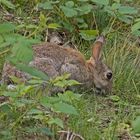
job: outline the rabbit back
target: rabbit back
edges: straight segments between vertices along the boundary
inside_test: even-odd
[[[78,51],[71,48],[67,48],[51,43],[45,43],[39,45],[33,46],[34,58],[29,64],[29,66],[36,68],[41,71],[45,73],[50,77],[52,78],[65,73],[70,73],[71,75],[70,79],[74,79],[80,82],[83,82],[87,76],[87,74],[86,61],[83,55]],[[2,80],[4,83],[8,83],[9,79],[10,76],[14,76],[18,77],[23,81],[25,81],[31,77],[27,74],[16,69],[15,67],[8,63],[5,63],[2,74]]]

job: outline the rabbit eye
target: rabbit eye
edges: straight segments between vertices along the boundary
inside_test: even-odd
[[[112,72],[108,72],[106,75],[107,79],[109,79],[109,81],[112,77]]]

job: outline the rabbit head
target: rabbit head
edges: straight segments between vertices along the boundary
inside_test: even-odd
[[[96,41],[93,46],[92,51],[92,56],[88,62],[90,68],[90,72],[92,73],[93,78],[93,82],[97,92],[106,92],[104,91],[110,92],[112,87],[112,71],[107,65],[102,62],[101,57],[101,52],[103,45],[105,41],[103,36],[100,36]]]

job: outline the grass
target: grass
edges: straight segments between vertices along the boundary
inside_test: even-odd
[[[140,76],[140,50],[135,44],[130,42],[129,38],[126,38],[125,41],[119,39],[115,39],[113,44],[107,41],[107,43],[104,49],[104,61],[109,64],[113,71],[114,77],[113,75],[114,82],[113,86],[113,90],[111,94],[104,97],[90,92],[83,93],[81,100],[74,103],[79,112],[79,116],[71,116],[68,122],[67,126],[70,130],[79,134],[85,138],[85,140],[121,140],[138,139],[132,132],[131,123],[138,114],[140,114]],[[86,48],[87,58],[90,53]],[[81,45],[84,46],[84,44]]]
[[[111,140],[126,139],[134,139],[131,130],[131,122],[136,116],[136,114],[139,114],[140,96],[139,98],[140,88],[140,69],[138,65],[140,62],[139,57],[140,59],[140,50],[135,45],[130,43],[129,39],[126,39],[123,44],[120,40],[115,40],[113,46],[109,50],[105,52],[106,60],[111,66],[113,70],[114,74],[114,81],[113,90],[111,95],[107,95],[107,97],[98,96],[93,93],[89,94],[87,93],[83,96],[82,100],[77,104],[80,114],[77,118],[71,118],[70,125],[71,128],[82,135],[86,140]],[[108,48],[110,45],[108,43]]]
[[[123,34],[112,33],[110,36],[108,36],[103,55],[104,61],[112,68],[113,72],[113,89],[111,94],[105,96],[97,95],[90,91],[85,91],[82,95],[82,99],[73,103],[79,113],[78,117],[73,115],[69,117],[68,122],[64,122],[66,126],[65,125],[65,129],[79,134],[85,138],[85,140],[136,140],[140,139],[140,137],[133,134],[131,122],[140,114],[140,48],[136,44],[135,40],[131,41],[132,39],[130,33],[124,28]],[[14,130],[15,137],[8,139],[15,139],[16,135],[23,134],[23,136],[18,139],[26,139],[24,133],[24,127],[29,125],[34,125],[35,128],[39,126],[43,126],[42,122],[38,121],[34,124],[34,121],[30,120],[29,122],[25,120],[25,124],[23,126],[18,120],[23,115],[25,110],[21,110],[17,113],[14,107],[13,112],[9,118],[9,122],[5,123],[6,118],[5,114],[1,114],[0,117],[3,119],[0,124],[0,130],[7,129],[12,125],[8,123],[11,121],[17,122],[18,126],[16,126]],[[84,41],[73,33],[74,34],[73,39],[79,45],[78,49],[85,54],[86,58],[90,58],[89,57],[91,53],[88,44],[90,43]],[[97,20],[98,28],[104,28],[105,25],[110,26],[111,23],[102,22],[102,18]],[[2,66],[4,61],[5,55],[0,55],[0,68],[2,71]],[[46,139],[43,137],[38,137],[34,133],[29,139]],[[6,88],[0,87],[0,93],[6,92]],[[27,5],[19,8],[17,15],[20,9],[23,14],[23,8],[28,7]],[[33,94],[31,99],[36,100],[36,96],[35,98]],[[5,111],[9,111],[7,107]],[[3,123],[6,128],[3,128]],[[6,135],[8,138],[8,131]],[[33,13],[31,18],[34,17]],[[119,33],[122,29],[119,29]],[[116,29],[119,28],[117,25]],[[19,118],[15,116],[19,116]],[[138,1],[135,2],[139,3]],[[125,34],[124,32],[127,31]]]

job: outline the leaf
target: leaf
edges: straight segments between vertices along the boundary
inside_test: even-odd
[[[29,42],[25,40],[24,41],[20,41],[14,45],[12,49],[12,53],[13,57],[19,61],[20,62],[22,62],[28,64],[33,58],[33,52]]]
[[[25,95],[26,94],[30,91],[32,91],[30,90],[34,87],[30,86],[24,86],[19,93],[21,96]]]
[[[10,32],[15,30],[16,26],[14,24],[8,23],[3,23],[1,24],[0,25],[0,33],[5,33]]]
[[[58,82],[54,83],[54,87],[55,86],[63,88],[67,86],[67,80],[62,80],[64,81],[56,81]]]
[[[88,40],[93,40],[98,33],[98,30],[80,30],[80,33],[79,33],[82,37],[83,39]]]
[[[131,28],[132,32],[133,32],[140,29],[140,22],[138,22],[134,24]]]
[[[14,5],[8,0],[0,0],[0,4],[1,3],[5,6],[11,9],[15,9],[15,5]]]
[[[4,92],[3,95],[6,96],[14,98],[19,97],[19,96],[18,92]]]
[[[24,64],[19,63],[21,64],[16,64],[16,62],[13,62],[12,60],[12,62],[18,69],[27,73],[28,73],[33,76],[38,77],[44,80],[48,80],[48,76],[44,73],[43,72],[36,69],[28,66]]]
[[[61,101],[58,97],[44,97],[40,99],[40,103],[47,107],[48,103],[52,103],[51,104],[57,103]]]
[[[78,10],[80,15],[84,15],[90,13],[93,7],[91,4],[84,4],[81,6],[76,8],[77,10],[77,12]]]
[[[120,101],[120,97],[116,95],[112,95],[111,97],[110,95],[110,99],[115,102],[116,102]]]
[[[77,16],[78,13],[77,12],[74,8],[72,8],[64,6],[60,6],[61,10],[62,10],[66,17],[72,17]]]
[[[12,109],[12,107],[10,105],[6,104],[0,104],[0,111],[6,113],[11,113]]]
[[[64,4],[68,7],[71,8],[74,6],[74,2],[72,1],[68,1]]]
[[[32,24],[30,24],[25,27],[28,29],[35,29],[39,26]],[[19,26],[18,26],[18,28],[23,28]]]
[[[128,24],[131,24],[133,21],[134,16],[133,18],[133,16],[125,15],[120,15],[118,16],[119,20],[120,20]]]
[[[63,123],[63,121],[61,119],[57,118],[52,118],[47,122],[50,124],[55,124],[62,128],[64,128]]]
[[[109,0],[91,0],[91,1],[101,5],[109,5]]]
[[[59,24],[55,23],[50,23],[49,25],[48,23],[48,28],[53,29],[57,29],[61,27]]]
[[[53,79],[52,83],[53,81],[54,83],[60,81],[65,80],[69,78],[71,74],[66,73],[60,76],[58,76],[54,79]]]
[[[61,100],[61,101],[70,102],[74,100],[80,100],[81,96],[80,94],[76,94],[71,91],[68,90],[66,91],[62,94],[63,93],[59,93],[58,95]]]
[[[43,134],[45,134],[49,136],[53,136],[54,135],[49,128],[45,127],[38,129],[39,132]]]
[[[136,8],[128,6],[120,6],[118,9],[118,11],[122,14],[130,14],[128,15],[133,14],[137,14],[138,12],[138,10]]]
[[[34,133],[39,133],[40,134],[41,133],[49,136],[53,136],[54,135],[49,128],[45,127],[38,128],[34,127],[25,127],[25,131],[31,134]]]
[[[138,116],[132,123],[132,127],[134,131],[136,134],[140,134],[140,116]]]
[[[64,103],[60,102],[53,105],[54,106],[54,110],[59,112],[69,114],[78,115],[77,111],[76,111],[75,107],[74,107],[71,105]]]
[[[38,109],[33,108],[27,112],[27,115],[32,115],[43,114],[43,111],[42,111]]]
[[[80,84],[78,81],[74,80],[67,80],[66,85],[67,83],[67,86],[81,85]]]
[[[48,10],[52,10],[53,8],[52,2],[48,1],[47,2],[41,3],[38,4],[38,7],[44,9]]]

